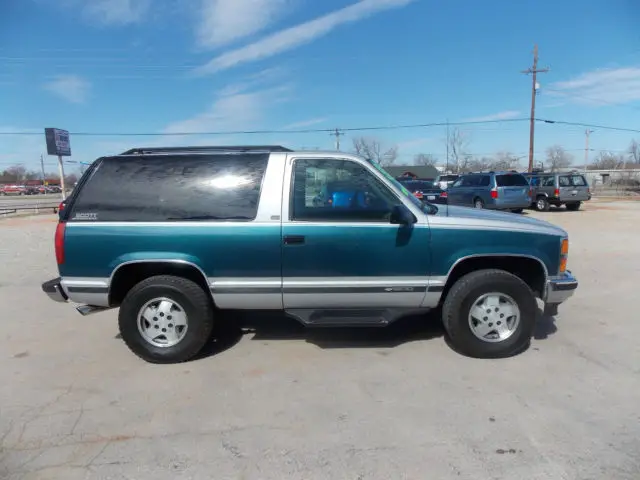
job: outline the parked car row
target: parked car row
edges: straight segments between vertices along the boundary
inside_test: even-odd
[[[37,186],[15,185],[4,185],[0,187],[0,195],[27,195],[48,194],[61,193],[61,187],[57,186]]]
[[[434,181],[410,179],[399,179],[402,184],[419,199],[426,202],[510,211],[518,214],[526,208],[531,208],[541,211],[548,211],[551,206],[560,207],[564,205],[570,211],[578,210],[583,202],[592,199],[588,183],[583,175],[577,172],[563,173],[547,173],[543,172],[521,173],[514,171],[469,172],[461,175],[440,175]]]

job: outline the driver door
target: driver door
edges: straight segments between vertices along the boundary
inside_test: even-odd
[[[285,309],[300,308],[334,308],[419,307],[425,296],[430,265],[429,233],[428,224],[399,225],[389,223],[392,207],[404,202],[388,187],[376,171],[362,163],[351,160],[308,158],[289,158],[287,169],[291,176],[288,198],[283,199],[282,250],[283,299]]]

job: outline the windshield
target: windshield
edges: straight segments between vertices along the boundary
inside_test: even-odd
[[[386,179],[400,190],[404,196],[408,199],[417,207],[422,211],[428,214],[435,214],[438,210],[436,206],[430,203],[421,201],[412,194],[402,183],[397,180],[392,176],[379,164],[372,160],[368,160]]]

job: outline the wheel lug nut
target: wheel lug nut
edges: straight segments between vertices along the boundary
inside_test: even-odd
[[[487,309],[486,312],[487,313],[491,313],[491,309]]]
[[[164,328],[163,327],[162,332],[166,332],[166,328]]]
[[[500,318],[504,318],[504,314],[500,314]]]
[[[161,312],[159,315],[162,317],[164,316],[164,313]]]
[[[493,326],[493,323],[489,323],[488,326],[491,327]]]
[[[169,323],[168,326],[169,328],[173,328],[173,324],[171,323]]]
[[[159,326],[157,325],[154,326],[155,329],[159,329]]]
[[[158,318],[157,317],[153,317],[154,322],[155,321],[158,321]]]
[[[170,316],[169,314],[167,317],[167,320],[171,320],[172,318],[171,314]]]

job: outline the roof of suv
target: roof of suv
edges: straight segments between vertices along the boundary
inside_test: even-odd
[[[293,151],[283,146],[275,145],[255,146],[252,145],[248,146],[198,146],[176,147],[139,147],[128,150],[118,156],[153,154],[178,154],[201,153],[230,153],[234,152],[241,153],[260,153],[283,152],[291,152]]]

